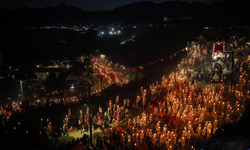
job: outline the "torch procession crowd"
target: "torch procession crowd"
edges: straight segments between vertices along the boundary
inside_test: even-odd
[[[115,84],[122,86],[124,84],[126,84],[130,81],[126,78],[126,74],[125,74],[120,71],[121,72],[116,71],[109,66],[108,63],[108,59],[99,58],[97,57],[93,57],[91,60],[93,66],[98,79],[101,79],[101,83],[102,82],[106,81],[104,82],[108,85]],[[125,69],[121,69],[119,70],[123,70]],[[102,81],[103,80],[105,81]]]
[[[89,131],[91,120],[95,131],[98,127],[102,132],[95,137],[96,141],[94,147],[101,149],[125,149],[136,149],[141,150],[157,148],[170,150],[175,149],[185,150],[188,149],[193,150],[198,142],[202,142],[207,141],[217,134],[217,131],[222,130],[224,125],[231,124],[237,124],[245,110],[246,103],[250,97],[249,88],[250,62],[241,57],[235,64],[235,75],[237,78],[236,85],[227,87],[222,84],[218,86],[203,87],[198,85],[196,78],[193,78],[192,73],[189,68],[196,66],[197,62],[201,62],[205,63],[205,58],[207,54],[202,51],[207,46],[197,44],[188,49],[188,55],[182,60],[178,66],[178,70],[172,73],[168,77],[163,76],[160,82],[153,83],[149,85],[149,89],[141,88],[140,94],[133,100],[126,99],[122,100],[117,95],[115,102],[109,101],[108,108],[103,109],[100,105],[97,113],[90,112],[87,106],[86,112],[79,111],[77,130],[83,133],[82,143],[87,149],[91,146],[86,135]],[[102,64],[104,60],[99,60],[93,57],[92,63],[96,72],[102,76],[108,85],[115,84],[126,84],[130,81],[117,72],[112,71],[107,65]],[[33,103],[32,106],[39,106],[63,103],[65,106],[68,103],[76,103],[80,102],[82,96],[59,99],[42,99],[40,103]],[[10,117],[12,111],[16,111],[23,112],[21,103],[13,102],[10,112],[2,106],[0,111],[3,127]],[[62,136],[67,135],[73,130],[73,126],[69,127],[69,120],[71,115],[71,111],[69,108],[68,113],[63,121],[63,125],[60,129]],[[51,121],[41,119],[41,125],[49,136],[53,134]],[[90,113],[97,114],[92,117],[94,119],[89,120]],[[102,93],[98,91],[91,93],[93,94]],[[45,127],[42,126],[47,122]],[[196,55],[190,54],[195,53]]]
[[[227,124],[237,124],[245,110],[245,105],[249,98],[249,77],[250,65],[248,61],[243,59],[239,59],[236,64],[239,71],[235,74],[239,77],[235,86],[224,87],[223,84],[215,87],[202,87],[197,85],[196,81],[186,69],[188,65],[192,66],[196,59],[203,59],[205,54],[201,53],[200,44],[191,48],[197,51],[197,55],[188,55],[192,58],[183,59],[177,72],[173,72],[167,77],[163,76],[161,83],[152,84],[148,91],[141,86],[141,95],[136,98],[135,102],[132,102],[132,109],[129,100],[119,101],[118,95],[114,104],[110,100],[108,109],[103,114],[101,106],[95,118],[98,118],[93,122],[102,130],[103,140],[104,145],[100,146],[102,138],[97,137],[97,147],[107,149],[150,149],[154,148],[177,149],[195,149],[194,145],[199,141],[207,141],[217,134],[217,130],[224,130],[223,126]],[[125,126],[122,125],[125,119]],[[138,115],[140,109],[141,115]]]

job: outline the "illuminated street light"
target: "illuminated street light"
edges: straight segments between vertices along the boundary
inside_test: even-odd
[[[74,89],[73,83],[71,87],[70,88],[70,89]]]
[[[20,80],[21,93],[21,96],[23,102],[23,91],[22,80]]]
[[[101,58],[105,58],[107,56],[103,54],[100,55]]]

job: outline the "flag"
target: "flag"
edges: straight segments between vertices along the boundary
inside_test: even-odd
[[[98,81],[100,79],[100,75],[97,75]]]
[[[160,59],[160,61],[164,61],[164,59]]]
[[[116,126],[116,130],[119,131],[123,130],[122,129],[122,127],[120,126]]]
[[[131,130],[132,129],[132,125],[131,127],[129,123],[127,127],[128,128]]]
[[[171,54],[170,58],[173,59],[173,56]]]
[[[170,121],[173,120],[172,116],[170,114]]]
[[[11,97],[7,97],[7,100],[11,100]]]
[[[108,137],[109,136],[109,132],[105,132],[105,136]]]
[[[111,74],[110,72],[111,77],[113,78],[114,77],[112,72]]]
[[[29,100],[24,100],[26,101],[22,101],[22,107],[25,108],[29,107],[30,105],[30,104]]]
[[[57,89],[56,91],[54,91],[58,96],[59,94],[59,93]]]
[[[136,68],[132,68],[132,72],[136,72]]]
[[[163,113],[161,112],[162,113],[158,113],[159,118],[160,117],[163,117]]]
[[[175,120],[173,120],[173,124],[177,125],[179,123]]]
[[[66,91],[69,91],[70,89],[70,87],[68,86],[66,86],[64,87]]]
[[[139,66],[140,70],[141,69],[145,68],[143,66]]]
[[[89,77],[86,77],[83,79],[92,85],[92,83]]]
[[[72,131],[73,131],[73,126],[71,126],[69,130]]]
[[[49,128],[49,133],[53,134],[53,133]]]

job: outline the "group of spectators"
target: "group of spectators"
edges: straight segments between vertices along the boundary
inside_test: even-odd
[[[165,78],[163,75],[162,82],[150,85],[150,89],[141,89],[141,95],[136,98],[135,102],[132,103],[132,107],[127,107],[126,102],[121,103],[110,104],[106,112],[102,115],[102,111],[99,110],[98,115],[94,122],[102,129],[101,137],[97,137],[96,147],[107,149],[127,149],[131,148],[136,149],[150,149],[154,148],[177,149],[194,149],[197,143],[206,141],[210,139],[219,132],[223,131],[222,126],[233,123],[236,125],[241,118],[245,110],[246,103],[249,98],[249,84],[243,81],[248,81],[248,75],[243,71],[250,66],[248,61],[247,68],[242,68],[243,64],[240,64],[240,78],[238,78],[239,84],[234,87],[213,87],[209,88],[205,87],[199,87],[189,74],[188,71],[181,72],[181,68],[185,70],[185,61],[183,65],[180,66],[180,70],[171,74]],[[122,107],[128,108],[128,112],[131,108],[133,113],[130,113],[128,118],[121,118],[115,115]],[[99,124],[100,119],[110,118],[112,118]],[[118,116],[123,115],[122,110]],[[196,48],[200,46],[197,44]],[[111,113],[113,115],[107,115]]]
[[[77,128],[83,132],[83,137],[76,140],[68,144],[72,146],[77,143],[82,142],[86,148],[90,148],[90,141],[88,135],[84,133],[89,132],[91,120],[95,130],[98,128],[102,130],[100,135],[94,137],[96,141],[94,147],[101,149],[138,149],[142,150],[155,148],[176,149],[194,149],[197,143],[206,141],[210,139],[220,131],[222,130],[223,125],[234,123],[236,126],[245,110],[246,103],[249,99],[249,85],[250,65],[249,61],[241,57],[236,61],[235,70],[236,80],[238,84],[233,87],[199,87],[196,83],[196,78],[193,77],[190,71],[187,71],[187,64],[191,64],[190,69],[197,67],[197,62],[206,62],[206,56],[202,54],[200,49],[207,48],[203,45],[198,44],[190,48],[194,53],[199,54],[194,57],[194,55],[188,54],[179,67],[180,69],[166,77],[163,75],[161,83],[152,84],[149,89],[145,89],[141,88],[141,93],[136,99],[131,101],[127,100],[121,101],[118,96],[113,104],[110,100],[108,107],[104,112],[101,106],[90,121],[89,118],[89,111],[87,107],[86,113],[81,111],[78,117]],[[38,102],[29,105],[34,108],[49,106],[57,104],[67,105],[71,103],[79,104],[83,97],[80,96],[76,97],[48,99],[44,98]],[[12,104],[1,108],[0,112],[2,125],[5,126],[5,124],[11,117],[12,112],[22,113],[29,107],[22,107],[27,104],[20,102],[13,102]],[[68,114],[63,121],[63,125],[60,129],[58,136],[67,135],[73,129],[69,124],[69,120],[71,116],[71,111],[69,108]],[[53,139],[55,136],[51,122],[44,120],[46,124],[42,124],[42,131],[49,137]],[[65,145],[65,140],[60,143]]]

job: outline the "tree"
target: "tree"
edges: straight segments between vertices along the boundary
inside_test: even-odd
[[[47,77],[46,81],[49,82],[56,82],[54,81],[58,78],[57,77],[53,69],[51,69],[48,76]]]
[[[51,69],[48,76],[47,75],[46,84],[46,90],[49,91],[54,90],[54,88],[55,88],[59,85],[56,83],[58,83],[57,81],[57,77],[53,69]]]
[[[3,62],[3,57],[1,51],[0,53],[0,66],[2,66]]]
[[[64,89],[63,93],[63,97],[69,97],[70,95],[69,91],[67,91]]]

